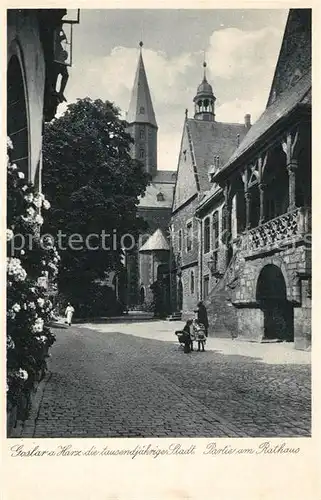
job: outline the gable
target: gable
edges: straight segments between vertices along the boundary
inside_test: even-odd
[[[276,68],[267,105],[269,106],[286,90],[293,87],[309,70],[311,66],[311,9],[290,9],[284,35]]]
[[[174,194],[173,211],[177,210],[181,206],[185,203],[193,196],[198,193],[199,189],[196,177],[193,157],[193,153],[189,139],[185,121],[183,132],[178,164],[177,177]]]

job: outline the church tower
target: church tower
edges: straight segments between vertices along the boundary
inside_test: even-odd
[[[150,175],[155,176],[157,172],[157,132],[158,128],[153,107],[142,55],[143,42],[140,42],[140,51],[137,68],[128,111],[127,116],[128,130],[135,142],[132,151],[133,158],[141,161],[144,165],[145,169]]]
[[[198,120],[209,121],[215,121],[215,105],[216,97],[214,96],[212,86],[207,82],[206,73],[206,63],[204,60],[203,66],[204,70],[204,74],[203,79],[201,83],[197,89],[197,93],[193,100],[195,107],[195,111],[194,118]]]

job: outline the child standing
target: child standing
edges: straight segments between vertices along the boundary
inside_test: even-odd
[[[193,319],[193,327],[195,334],[196,339],[198,343],[198,349],[196,350],[204,352],[205,350],[206,337],[206,333],[204,325],[200,323],[197,319]]]

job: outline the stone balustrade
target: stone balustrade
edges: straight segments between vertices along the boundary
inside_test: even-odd
[[[254,253],[254,254],[288,244],[294,243],[306,236],[311,232],[311,209],[302,207],[281,215],[244,233],[242,239],[242,249],[247,253]],[[311,242],[311,237],[308,241]]]

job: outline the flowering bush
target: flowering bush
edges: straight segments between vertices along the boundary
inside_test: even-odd
[[[7,186],[7,331],[7,391],[8,403],[17,404],[22,394],[27,395],[37,379],[39,372],[45,370],[49,347],[53,344],[55,337],[51,332],[48,324],[52,316],[52,305],[46,294],[46,281],[57,276],[60,257],[50,237],[42,238],[40,232],[43,219],[40,213],[41,209],[49,209],[50,205],[43,195],[37,192],[34,186],[25,182],[24,175],[10,159],[12,144],[9,138],[7,144],[8,161]]]

